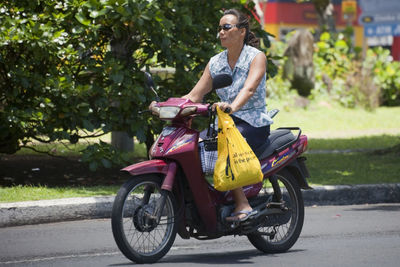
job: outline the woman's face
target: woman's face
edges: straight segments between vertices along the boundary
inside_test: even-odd
[[[242,46],[243,44],[244,39],[245,35],[245,30],[244,28],[240,28],[234,27],[238,22],[238,20],[236,16],[229,14],[228,15],[224,15],[220,20],[219,24],[221,30],[219,30],[219,37],[221,41],[221,45],[226,48],[232,47],[235,46]],[[229,25],[234,26],[229,29],[221,29],[224,25]]]

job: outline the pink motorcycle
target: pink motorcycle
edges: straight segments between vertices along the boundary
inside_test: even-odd
[[[210,104],[194,103],[189,100],[180,98],[171,98],[164,102],[158,102],[151,110],[162,120],[171,121],[162,131],[149,151],[150,160],[131,165],[122,170],[128,178],[117,193],[112,210],[112,229],[114,238],[121,252],[129,259],[137,263],[152,263],[157,261],[167,253],[173,244],[177,233],[184,239],[195,238],[201,240],[214,239],[229,235],[246,235],[251,243],[259,250],[266,253],[274,253],[285,252],[295,244],[301,232],[304,219],[304,206],[301,189],[310,189],[306,179],[309,175],[302,154],[307,148],[307,138],[299,128],[281,128],[273,130],[263,146],[254,151],[259,158],[264,176],[264,182],[244,187],[244,191],[254,211],[251,217],[242,222],[228,222],[224,219],[235,209],[231,192],[220,192],[214,189],[212,183],[203,172],[199,150],[199,132],[191,128],[191,121],[197,116],[211,116]],[[222,88],[231,84],[231,78],[225,74],[214,78],[213,89]],[[148,75],[148,84],[154,92],[152,79]],[[276,109],[270,116],[273,117],[277,113]],[[297,135],[291,132],[297,130]]]

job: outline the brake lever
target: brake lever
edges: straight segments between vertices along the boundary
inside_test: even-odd
[[[143,111],[138,111],[139,116],[140,115],[144,113],[151,112],[151,110],[141,110]]]
[[[232,108],[228,107],[224,110],[224,112],[229,114],[231,111],[231,109]],[[216,110],[212,111],[212,105],[210,104],[208,108],[210,112],[212,112],[216,113]]]

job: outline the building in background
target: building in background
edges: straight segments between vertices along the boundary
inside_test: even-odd
[[[353,40],[355,46],[362,47],[383,46],[391,50],[394,59],[399,61],[400,57],[400,21],[400,0],[331,0],[331,4],[335,27],[336,32],[343,31],[348,26],[352,26],[354,31]],[[274,35],[277,40],[285,40],[285,35],[293,30],[301,28],[314,29],[318,28],[318,16],[312,2],[298,3],[294,0],[258,0],[258,13],[262,13],[261,20],[264,20],[264,26],[265,30]]]

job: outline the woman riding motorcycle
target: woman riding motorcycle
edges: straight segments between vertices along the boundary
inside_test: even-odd
[[[193,89],[186,95],[182,98],[187,98],[194,102],[201,102],[205,94],[209,93],[212,89],[212,79],[219,74],[231,74],[233,82],[230,86],[217,90],[217,93],[221,101],[214,104],[213,109],[218,105],[220,109],[231,114],[232,117],[237,127],[252,149],[254,150],[265,142],[270,132],[270,126],[273,122],[271,118],[267,115],[266,104],[266,90],[265,86],[266,80],[266,55],[255,47],[259,47],[259,41],[249,29],[249,18],[237,10],[231,9],[225,11],[223,16],[220,20],[218,30],[218,37],[220,38],[221,44],[226,50],[212,57],[206,67],[200,79]],[[228,221],[243,221],[249,218],[252,214],[252,209],[244,193],[242,187],[232,190],[235,202],[235,210],[231,215],[225,219]]]

